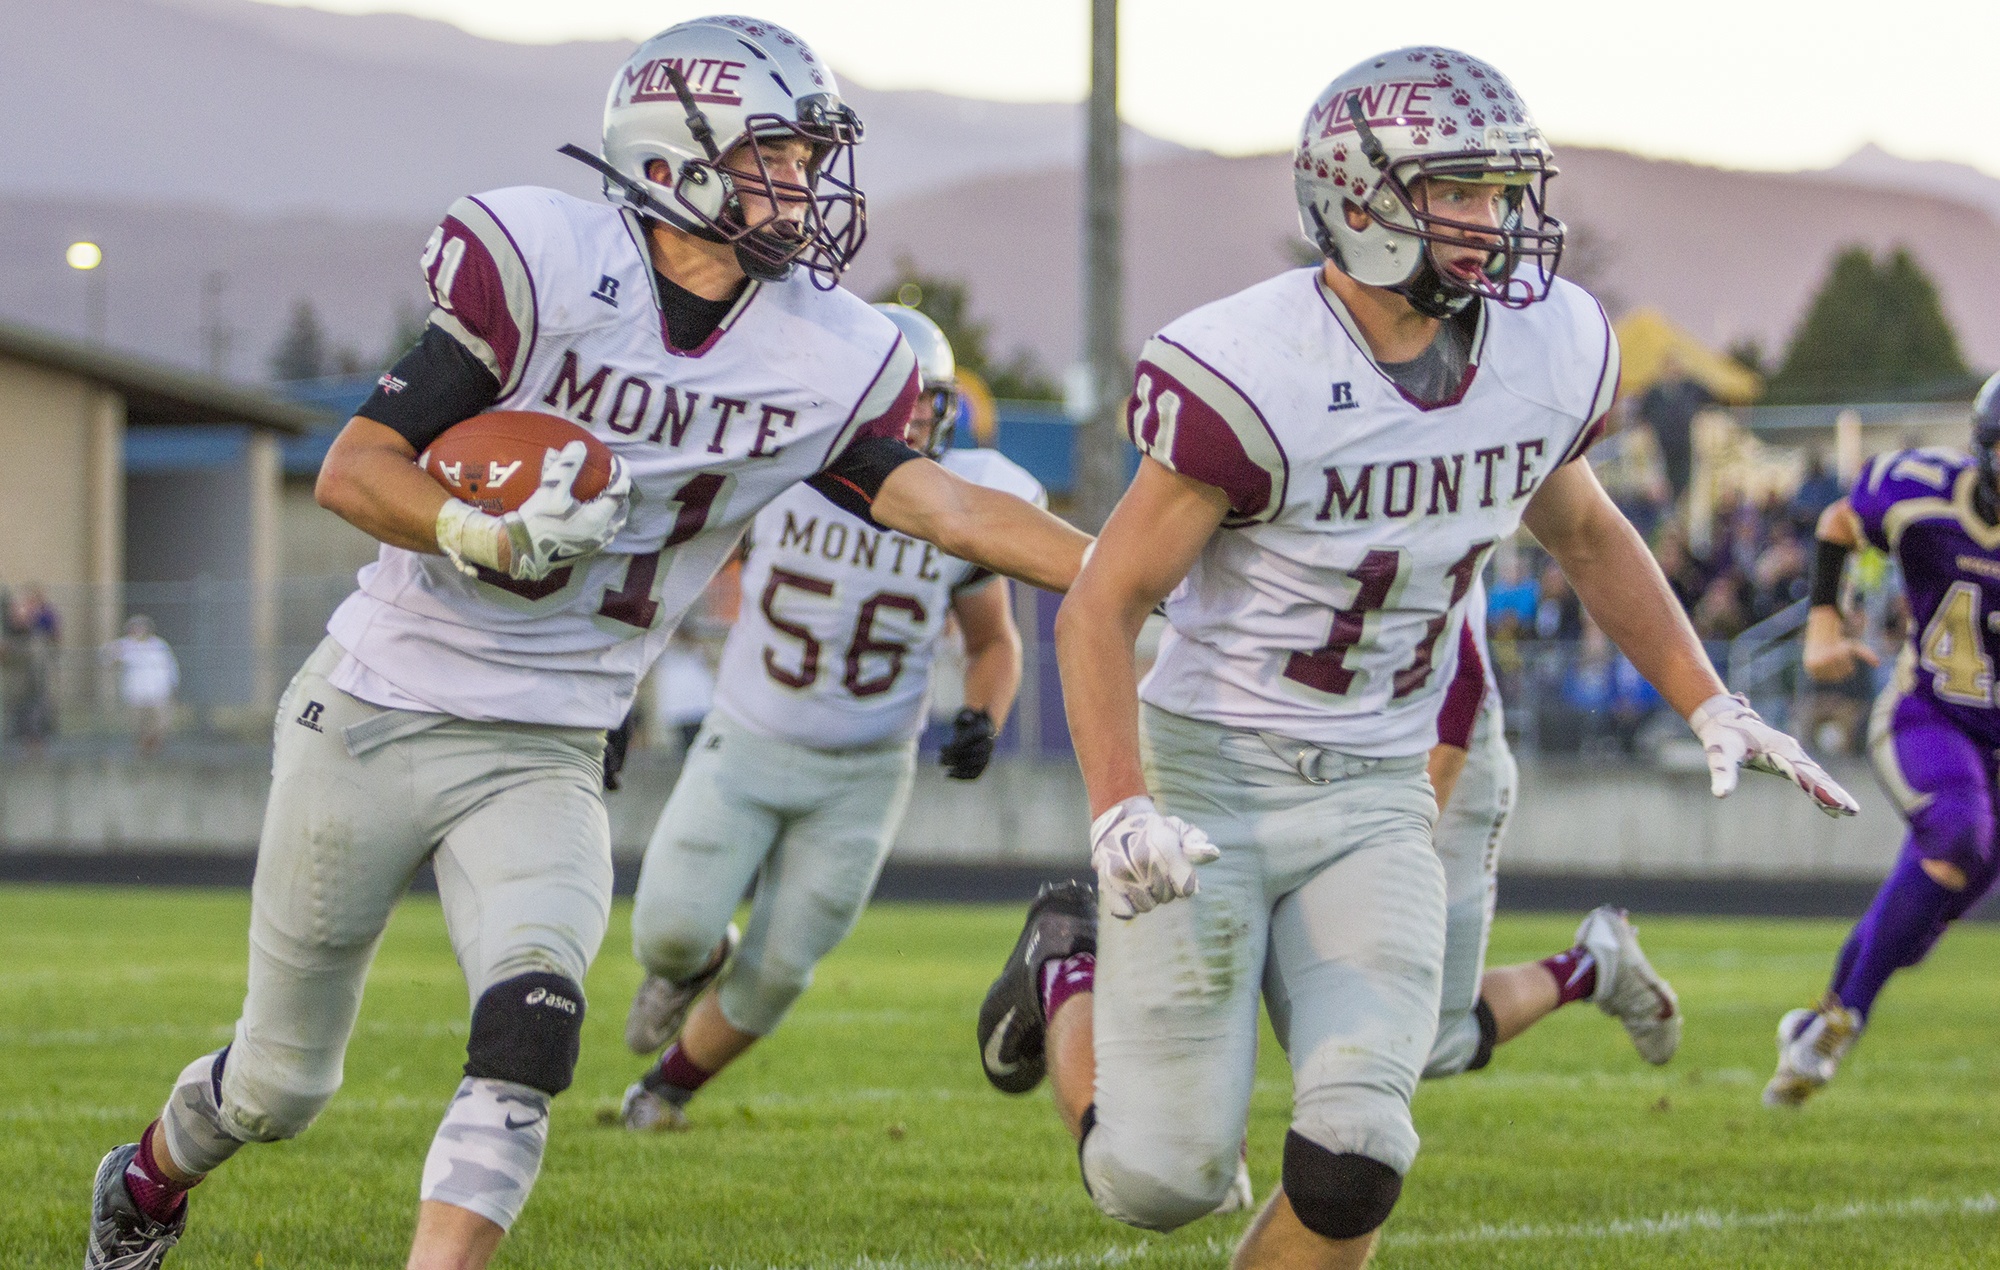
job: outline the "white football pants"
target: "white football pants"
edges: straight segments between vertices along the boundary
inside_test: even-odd
[[[845,751],[816,750],[757,734],[718,712],[703,724],[646,850],[632,916],[635,958],[652,974],[679,981],[696,974],[713,954],[738,903],[756,881],[750,917],[739,951],[717,986],[719,1008],[731,1027],[756,1036],[768,1035],[812,980],[814,966],[852,930],[873,890],[910,799],[916,741]]]
[[[1504,736],[1502,709],[1491,693],[1477,715],[1463,769],[1437,828],[1434,844],[1445,874],[1447,904],[1445,961],[1438,1034],[1423,1075],[1427,1080],[1461,1073],[1477,1054],[1482,1036],[1473,1010],[1478,1000],[1497,894],[1497,860],[1518,790],[1518,767]]]
[[[1293,1130],[1331,1152],[1358,1152],[1406,1173],[1419,1147],[1408,1106],[1436,1032],[1444,942],[1444,881],[1431,838],[1436,809],[1422,757],[1367,759],[1190,719],[1145,705],[1140,727],[1148,785],[1160,808],[1203,828],[1221,850],[1220,859],[1199,869],[1199,892],[1126,922],[1102,916],[1094,1000],[1096,1123],[1081,1147],[1084,1173],[1095,1202],[1110,1216],[1135,1225],[1168,1230],[1206,1214],[1222,1199],[1235,1176],[1255,1073],[1259,986],[1294,1074]]]
[[[225,1127],[247,1142],[289,1138],[305,1129],[338,1088],[367,970],[392,911],[424,858],[433,862],[448,930],[473,1003],[493,983],[534,971],[557,973],[581,984],[606,930],[612,893],[609,827],[601,795],[601,730],[484,723],[381,709],[347,696],[325,680],[343,654],[329,638],[295,677],[278,705],[272,785],[253,883],[248,991],[223,1073],[221,1115]]]

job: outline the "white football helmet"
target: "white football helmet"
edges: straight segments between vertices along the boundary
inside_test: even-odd
[[[834,285],[865,239],[865,200],[854,181],[853,150],[864,130],[851,108],[841,102],[835,76],[800,38],[774,23],[738,16],[712,16],[680,23],[642,43],[612,80],[605,107],[602,158],[570,145],[561,151],[588,164],[604,175],[606,198],[707,240],[731,244],[746,274],[768,280],[784,279],[795,265],[805,266],[823,288]],[[773,178],[752,139],[786,138],[802,138],[813,145],[812,178],[805,186]],[[754,224],[746,221],[738,189],[759,187],[774,209]],[[779,203],[805,207],[803,219],[788,220],[774,210]],[[646,170],[654,159],[667,164],[666,181],[654,182]],[[722,166],[730,158],[738,171]]]
[[[1565,227],[1546,212],[1546,182],[1557,173],[1552,151],[1507,78],[1485,62],[1450,49],[1428,46],[1395,50],[1364,61],[1336,78],[1319,96],[1306,116],[1295,153],[1294,174],[1302,231],[1338,268],[1359,282],[1398,291],[1425,315],[1444,318],[1461,310],[1477,295],[1517,308],[1547,297],[1561,256]],[[1428,213],[1412,195],[1412,185],[1426,177],[1506,185],[1509,209],[1498,231]],[[1497,241],[1482,276],[1466,282],[1437,269],[1427,244],[1465,245],[1470,235]],[[1363,229],[1349,224],[1349,208],[1366,215]]]
[[[922,449],[934,459],[950,446],[960,408],[954,353],[945,334],[935,321],[917,309],[896,303],[877,303],[873,307],[886,316],[896,325],[916,356],[920,390],[930,399],[935,419],[928,442]]]

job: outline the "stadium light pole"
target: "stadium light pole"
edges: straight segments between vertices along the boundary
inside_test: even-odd
[[[1122,339],[1122,174],[1117,97],[1117,0],[1091,0],[1091,77],[1086,130],[1083,308],[1083,361],[1087,371],[1087,407],[1077,446],[1077,522],[1092,533],[1100,529],[1124,488],[1126,460],[1121,418],[1129,374]]]
[[[65,261],[73,269],[86,274],[86,331],[91,342],[102,345],[105,341],[106,309],[105,276],[100,270],[104,257],[102,250],[96,243],[87,240],[74,242],[65,250]]]

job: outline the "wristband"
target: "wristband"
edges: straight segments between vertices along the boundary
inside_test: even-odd
[[[1819,539],[1814,559],[1810,587],[1810,607],[1837,606],[1844,567],[1851,550],[1846,546]]]
[[[439,509],[434,530],[438,549],[461,571],[471,577],[479,566],[505,574],[500,557],[500,544],[509,538],[506,525],[501,519],[480,511],[462,500],[448,499]]]

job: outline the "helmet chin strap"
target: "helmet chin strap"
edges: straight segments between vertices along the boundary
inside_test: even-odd
[[[635,210],[664,222],[685,233],[712,242],[725,241],[721,235],[700,225],[692,225],[675,215],[642,184],[621,173],[600,157],[573,144],[564,144],[557,152],[577,160],[590,167],[622,192],[628,204]]]
[[[1409,279],[1388,289],[1400,295],[1420,314],[1428,318],[1444,320],[1462,313],[1477,295],[1472,291],[1450,285],[1435,267],[1427,245],[1420,249],[1420,263]]]
[[[758,257],[745,249],[745,244],[739,241],[732,248],[738,265],[746,275],[760,281],[773,282],[782,281],[789,277],[795,267],[795,262],[788,260],[780,264]]]
[[[1448,319],[1462,312],[1476,296],[1474,292],[1449,285],[1435,268],[1427,245],[1420,244],[1419,264],[1410,277],[1399,283],[1383,288],[1400,295],[1422,316],[1439,320]],[[1309,210],[1317,229],[1317,244],[1323,256],[1331,260],[1344,274],[1348,271],[1335,238],[1316,205]]]

